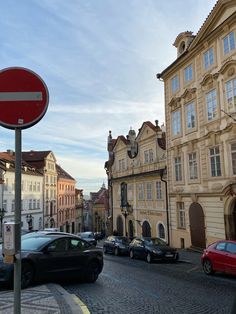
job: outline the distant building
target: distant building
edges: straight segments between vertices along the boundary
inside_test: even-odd
[[[195,36],[188,31],[179,34],[173,44],[177,49],[177,59],[158,75],[157,78],[164,80],[167,145],[168,186],[171,232],[171,243],[177,247],[204,247],[213,242],[220,239],[236,239],[236,100],[236,0],[219,0],[216,4]]]
[[[76,216],[77,214],[75,204],[75,188],[76,180],[72,177],[63,169],[56,163],[57,179],[57,205],[58,203],[57,212],[57,226],[63,231],[71,233],[75,233],[78,228],[76,225]]]
[[[22,184],[21,188],[22,192],[21,211],[21,225],[23,229],[30,230],[32,229],[37,230],[43,228],[43,175],[34,167],[23,160],[21,169],[22,173],[22,179],[21,177]],[[1,218],[2,222],[10,222],[15,221],[15,155],[13,151],[9,150],[9,151],[0,153],[1,190],[0,195],[0,210]]]
[[[76,224],[77,228],[76,232],[83,232],[84,230],[84,201],[83,190],[81,189],[75,189],[75,199],[76,217]]]
[[[130,130],[126,138],[122,135],[112,140],[111,131],[108,137],[108,148],[109,158],[105,165],[108,178],[109,200],[109,205],[111,209],[113,231],[115,231],[120,235],[126,235],[132,238],[135,236],[158,236],[168,241],[168,206],[166,194],[166,151],[165,147],[166,143],[165,130],[159,126],[157,120],[155,125],[149,121],[145,121],[142,125],[137,135],[134,130]]]
[[[45,227],[58,227],[57,218],[57,176],[56,163],[56,159],[52,151],[29,151],[27,152],[22,152],[22,159],[29,163],[33,167],[34,167],[43,175],[44,181],[43,205],[44,214],[43,225]]]

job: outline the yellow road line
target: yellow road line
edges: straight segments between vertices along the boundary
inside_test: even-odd
[[[90,314],[90,312],[87,307],[76,295],[72,294],[72,297],[75,302],[79,305],[83,313],[84,314]]]

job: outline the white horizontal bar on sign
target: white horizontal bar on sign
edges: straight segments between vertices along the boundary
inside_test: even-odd
[[[0,92],[0,101],[37,101],[42,100],[42,92]]]

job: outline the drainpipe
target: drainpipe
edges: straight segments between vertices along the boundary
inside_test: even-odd
[[[169,222],[169,216],[168,201],[167,183],[167,181],[163,179],[164,170],[165,171],[167,170],[166,166],[164,169],[160,169],[160,175],[161,181],[165,183],[165,189],[166,205],[166,209],[167,225],[167,229],[168,239],[167,243],[169,246],[170,238]]]

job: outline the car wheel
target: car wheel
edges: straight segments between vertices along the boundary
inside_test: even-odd
[[[104,254],[107,254],[107,249],[104,245],[103,250]]]
[[[34,271],[32,265],[27,262],[22,262],[21,279],[21,288],[24,289],[31,285],[33,281]]]
[[[152,262],[152,257],[150,252],[147,252],[146,259],[147,262],[150,263]]]
[[[134,255],[133,250],[130,250],[130,254],[129,254],[131,259],[134,259]]]
[[[203,269],[205,273],[205,274],[210,275],[214,273],[211,261],[209,259],[205,259],[203,262]]]
[[[98,279],[99,271],[99,266],[97,262],[95,261],[92,262],[88,265],[87,270],[88,274],[86,276],[87,282],[92,283],[93,283]]]
[[[119,248],[116,247],[114,251],[115,256],[118,256],[119,254]]]

